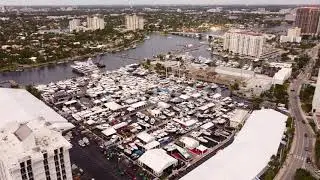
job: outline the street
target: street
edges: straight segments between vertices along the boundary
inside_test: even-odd
[[[303,110],[301,109],[301,105],[299,95],[301,88],[302,84],[310,78],[310,73],[312,70],[314,62],[317,57],[320,44],[319,44],[310,50],[309,50],[308,54],[311,58],[310,62],[305,68],[303,72],[299,74],[299,75],[290,85],[289,90],[289,108],[291,115],[294,119],[295,131],[295,136],[292,145],[291,149],[284,164],[282,169],[279,172],[275,179],[291,180],[294,176],[296,170],[300,168],[304,168],[310,171],[314,175],[315,170],[311,164],[306,163],[306,159],[308,158],[312,159],[312,152],[314,148],[315,135],[313,131],[309,125],[305,117]]]

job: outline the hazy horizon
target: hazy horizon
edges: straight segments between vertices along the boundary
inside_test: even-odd
[[[91,0],[89,4],[87,0],[77,0],[75,3],[75,0],[18,0],[5,0],[5,2],[0,2],[0,5],[14,5],[18,6],[35,5],[57,5],[55,6],[62,5],[130,5],[128,4],[137,5],[287,5],[304,4],[319,5],[319,0],[290,0],[290,2],[287,0],[245,0],[247,1],[241,0],[184,0],[160,0],[150,3],[150,0],[95,0]]]

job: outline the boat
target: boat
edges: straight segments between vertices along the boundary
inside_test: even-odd
[[[94,63],[92,61],[90,57],[86,62],[75,61],[73,66],[72,64],[71,67],[73,71],[73,72],[83,75],[89,75],[94,73],[99,72],[98,66]]]
[[[196,138],[201,142],[204,143],[208,143],[208,141],[204,138],[200,136],[201,137]]]

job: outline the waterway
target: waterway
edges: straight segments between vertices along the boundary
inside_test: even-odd
[[[183,49],[186,45],[191,44],[195,46],[201,45],[201,41],[207,41],[185,37],[177,36],[172,36],[170,35],[166,36],[158,34],[150,34],[150,39],[146,40],[140,44],[138,44],[137,48],[119,52],[112,54],[107,54],[103,55],[100,63],[106,64],[106,68],[102,70],[114,70],[126,65],[136,63],[146,58],[151,58],[152,56],[171,51]],[[79,75],[73,73],[70,66],[74,62],[67,62],[67,63],[33,68],[27,69],[21,72],[6,72],[0,73],[0,81],[13,80],[20,84],[24,85],[31,84],[44,84],[74,77],[76,77]],[[208,45],[202,45],[200,48],[194,51],[190,52],[195,58],[201,56],[206,57],[210,57],[210,53],[207,51]]]

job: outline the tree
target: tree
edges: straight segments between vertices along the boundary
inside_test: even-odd
[[[310,172],[304,169],[298,168],[300,169],[297,169],[294,176],[294,180],[316,180],[316,178],[312,176]]]
[[[37,89],[31,85],[27,85],[26,88],[26,90],[34,96],[39,99],[42,99],[41,92],[37,91],[39,90]]]
[[[260,105],[263,101],[261,98],[257,97],[255,97],[252,102],[252,109],[256,110],[259,109],[260,109]]]
[[[236,82],[231,86],[231,90],[239,90],[239,84],[240,83]]]

